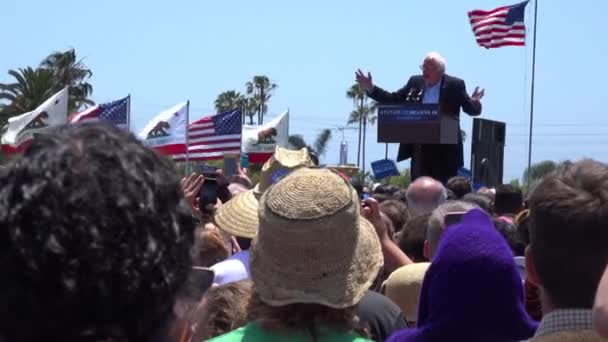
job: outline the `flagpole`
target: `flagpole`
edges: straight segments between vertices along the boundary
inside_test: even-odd
[[[535,5],[534,10],[533,50],[532,55],[532,72],[531,85],[530,108],[529,133],[528,150],[528,160],[527,171],[528,169],[527,179],[528,191],[530,187],[531,177],[532,144],[533,129],[534,107],[535,81],[535,69],[536,49],[537,27],[538,0],[534,0]]]
[[[127,132],[130,132],[130,123],[131,105],[131,96],[132,95],[128,94],[127,99]]]
[[[190,104],[189,100],[187,101],[186,118],[185,132],[186,146],[186,152],[185,161],[186,165],[185,169],[186,173],[186,177],[189,173],[189,108],[190,108],[189,104]]]

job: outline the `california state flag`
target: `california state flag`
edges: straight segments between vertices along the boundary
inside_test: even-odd
[[[267,123],[261,126],[253,125],[243,125],[242,132],[242,153],[247,154],[250,163],[264,163],[272,156],[277,146],[287,147],[288,143],[289,129],[289,111],[285,111]]]
[[[62,125],[67,123],[68,89],[65,88],[48,99],[34,110],[11,118],[8,121],[5,134],[1,137],[2,152],[6,154],[10,154],[23,152],[30,144],[36,134],[44,131],[51,127]]]
[[[167,155],[186,154],[186,131],[188,124],[188,103],[184,102],[162,112],[152,119],[138,135],[138,136],[146,145],[155,149],[163,154]]]

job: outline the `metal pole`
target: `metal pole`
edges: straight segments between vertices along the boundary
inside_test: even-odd
[[[385,159],[388,159],[388,152],[389,146],[387,142],[385,145]]]
[[[185,160],[186,166],[185,164],[185,169],[186,177],[189,173],[189,100],[187,101],[186,116],[185,134],[186,146],[186,153]]]
[[[531,171],[532,149],[533,124],[534,112],[535,76],[535,67],[536,49],[537,27],[538,0],[535,0],[534,15],[533,45],[532,68],[531,88],[530,107],[529,135],[528,158],[528,165],[527,184],[529,189],[531,181]]]

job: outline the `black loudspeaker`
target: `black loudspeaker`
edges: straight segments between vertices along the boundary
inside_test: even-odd
[[[475,118],[473,121],[473,127],[471,155],[471,170],[474,184],[483,184],[489,187],[493,187],[503,183],[503,168],[504,152],[506,129],[506,124],[503,122]]]

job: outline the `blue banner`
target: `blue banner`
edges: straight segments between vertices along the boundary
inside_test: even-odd
[[[439,119],[439,106],[436,104],[412,104],[410,105],[380,105],[378,108],[378,118],[379,122],[390,123],[413,122],[431,122]]]
[[[400,175],[396,165],[394,161],[389,159],[381,159],[383,160],[378,160],[371,163],[372,170],[376,179],[383,179],[392,176],[398,176]]]

